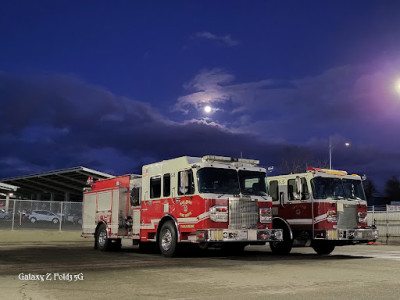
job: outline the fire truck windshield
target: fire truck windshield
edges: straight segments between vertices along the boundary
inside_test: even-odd
[[[355,200],[365,200],[365,196],[361,180],[349,179],[332,178],[324,177],[314,177],[311,181],[313,192],[314,199],[324,199],[331,198],[336,200],[340,199]]]
[[[240,170],[238,171],[232,169],[212,168],[207,167],[201,169],[197,172],[198,178],[199,193],[235,194],[252,195],[266,196],[265,173],[261,172]]]

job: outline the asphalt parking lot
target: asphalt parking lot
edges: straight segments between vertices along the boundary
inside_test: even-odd
[[[178,299],[363,299],[400,299],[400,246],[368,245],[338,247],[330,256],[318,256],[309,248],[295,248],[289,256],[273,256],[267,246],[249,246],[242,256],[226,256],[221,251],[195,252],[187,252],[176,258],[165,258],[156,253],[141,253],[137,248],[125,243],[121,252],[101,252],[93,250],[92,241],[81,239],[74,232],[64,233],[59,232],[41,233],[32,232],[18,233],[20,238],[10,238],[16,234],[9,231],[0,231],[0,289],[3,299]]]

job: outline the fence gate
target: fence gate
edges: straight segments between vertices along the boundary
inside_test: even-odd
[[[379,231],[379,241],[386,244],[395,242],[400,243],[400,206],[394,206],[388,205],[386,206],[377,206],[368,208],[368,224],[371,225],[375,224]]]

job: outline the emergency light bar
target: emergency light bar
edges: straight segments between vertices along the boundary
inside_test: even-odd
[[[311,172],[315,174],[316,172],[320,172],[328,174],[339,175],[344,176],[348,174],[346,171],[339,170],[323,169],[319,168],[309,167],[308,169],[307,167],[307,172]]]
[[[257,160],[238,158],[228,157],[220,156],[206,155],[208,156],[203,156],[202,159],[203,162],[208,162],[212,161],[217,162],[236,162],[253,165],[257,165],[260,163],[259,160]]]

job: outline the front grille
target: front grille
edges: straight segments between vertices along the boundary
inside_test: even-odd
[[[238,198],[234,199],[230,198],[229,201],[229,229],[256,229],[258,221],[258,206],[257,201],[252,201],[251,199],[243,198]]]
[[[338,228],[343,229],[352,229],[357,228],[357,205],[345,204],[343,206],[343,211],[338,211]]]

